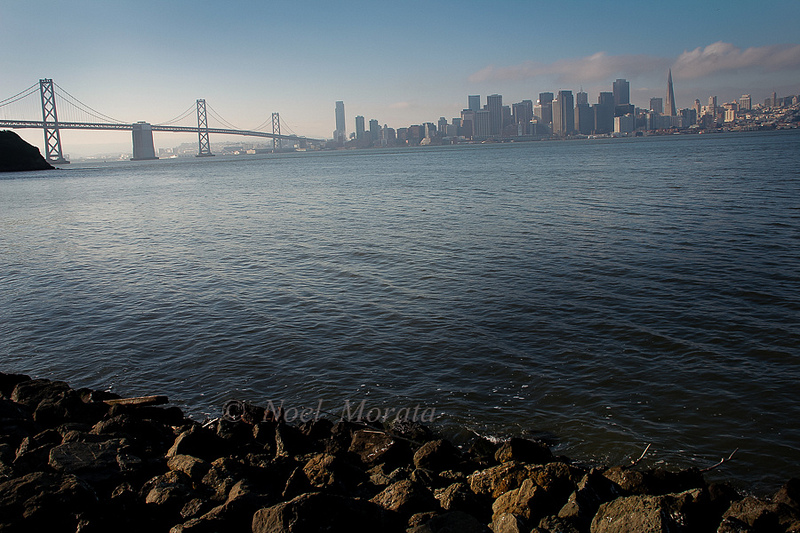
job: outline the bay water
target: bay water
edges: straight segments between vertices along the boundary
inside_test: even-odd
[[[736,479],[751,490],[774,490],[800,468],[800,131],[283,154],[243,157],[72,164],[51,172],[0,174],[0,371],[25,373],[126,395],[164,394],[198,420],[219,416],[227,399],[320,410],[333,419],[363,403],[366,412],[427,414],[436,430],[463,444],[473,436],[545,438],[557,452],[591,464],[634,460],[651,443],[642,466],[706,467],[739,448],[735,458],[710,475]]]

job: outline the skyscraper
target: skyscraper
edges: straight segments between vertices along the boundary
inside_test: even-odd
[[[476,112],[481,109],[480,99],[480,95],[468,95],[468,107],[471,111]]]
[[[617,106],[630,104],[630,85],[628,81],[624,79],[617,79],[613,84],[614,104]]]
[[[572,91],[560,90],[552,103],[553,121],[553,133],[556,135],[567,136],[573,133],[575,120],[574,115],[574,99]]]
[[[663,113],[663,99],[654,97],[650,99],[650,110],[654,112],[659,114]]]
[[[539,107],[541,115],[539,117],[542,123],[549,124],[553,122],[552,106],[552,102],[554,98],[554,94],[551,92],[544,92],[539,94],[539,98],[537,104]]]
[[[346,139],[346,129],[345,114],[344,105],[343,101],[336,101],[335,108],[335,115],[336,129],[334,133],[335,140],[344,142]]]
[[[751,95],[749,94],[745,94],[747,95],[742,95],[742,96],[739,101],[739,106],[740,110],[750,110],[751,108]]]
[[[667,86],[668,84],[667,90],[665,110],[666,114],[673,116],[677,116],[677,111],[674,94],[672,77],[671,73],[671,69],[669,69],[668,79]]]
[[[359,115],[355,117],[356,133],[356,139],[362,139],[365,135],[365,118]]]
[[[487,109],[490,114],[490,135],[499,135],[502,133],[503,119],[503,113],[502,96],[498,94],[495,94],[487,96]]]

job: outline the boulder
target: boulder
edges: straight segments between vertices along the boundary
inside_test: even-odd
[[[0,398],[10,398],[10,397],[15,386],[22,381],[28,381],[31,379],[29,376],[20,374],[9,374],[0,372]]]
[[[552,454],[548,446],[542,442],[529,440],[520,438],[511,438],[500,446],[495,453],[495,460],[500,463],[515,461],[531,464],[542,464],[550,462],[553,458]]]
[[[350,488],[351,489],[367,479],[367,475],[361,470],[345,459],[339,456],[321,453],[311,457],[304,466],[302,470],[311,486],[318,488],[332,487],[344,489]]]
[[[431,517],[423,523],[410,528],[406,531],[409,533],[491,533],[491,530],[479,522],[476,518],[465,512],[459,511],[452,511]]]
[[[634,531],[638,533],[662,533],[666,531],[673,533],[687,532],[692,530],[689,523],[687,505],[699,495],[699,488],[684,493],[663,495],[635,495],[618,498],[600,506],[591,523],[590,533],[626,533]]]
[[[427,442],[414,453],[413,460],[416,467],[438,472],[453,469],[457,467],[461,459],[460,451],[452,444],[446,440],[439,439]]]
[[[389,511],[392,511],[409,517],[415,513],[435,510],[439,508],[438,502],[427,488],[420,484],[409,480],[401,480],[390,485],[370,500],[372,502]]]
[[[452,484],[446,488],[435,491],[435,497],[439,500],[441,508],[447,511],[460,511],[477,514],[483,504],[482,499],[477,496],[469,487],[465,482],[458,482]]]
[[[536,506],[540,506],[545,497],[543,489],[537,485],[530,479],[525,479],[519,487],[511,490],[503,494],[496,499],[492,505],[493,517],[494,522],[502,515],[510,513],[529,521],[533,516],[537,515],[541,516],[545,514],[541,509],[535,511]]]
[[[227,448],[224,440],[219,437],[213,432],[198,425],[192,425],[189,430],[184,431],[176,438],[166,454],[167,459],[179,455],[187,455],[199,458],[208,461],[212,461],[222,456],[226,455]]]
[[[364,464],[371,465],[382,463],[399,463],[406,456],[407,447],[385,433],[377,430],[364,429],[358,431],[353,434],[348,451],[358,455]]]
[[[11,131],[0,131],[0,172],[10,172],[44,170],[50,170],[54,168],[42,156],[38,148],[26,142],[15,133]]]
[[[530,470],[528,466],[517,462],[508,462],[503,464],[488,468],[484,470],[478,471],[468,476],[467,480],[471,488],[476,494],[489,496],[494,499],[507,492],[520,486],[524,480],[528,478],[530,474]]]
[[[509,513],[501,514],[492,522],[490,527],[493,533],[526,533],[530,530],[524,524],[520,518],[513,514]]]
[[[193,483],[200,483],[204,477],[209,471],[211,467],[210,463],[201,459],[187,455],[178,454],[170,457],[167,463],[167,467],[172,471],[179,471],[184,473],[191,479]]]
[[[307,493],[292,499],[257,511],[252,518],[251,527],[252,533],[317,533],[323,531],[342,531],[371,533],[375,531],[384,531],[388,529],[387,522],[378,506],[365,500],[321,493]]]
[[[51,531],[56,532],[67,531],[74,532],[77,527],[76,514],[91,508],[96,504],[96,497],[91,488],[75,476],[41,472],[34,472],[21,477],[0,482],[0,532],[16,527],[16,531]]]
[[[587,528],[601,504],[612,500],[620,495],[618,488],[614,483],[604,476],[600,469],[593,469],[585,474],[558,513],[559,517],[564,518]]]
[[[19,404],[26,406],[35,411],[41,401],[46,399],[51,400],[57,400],[71,390],[68,384],[64,382],[41,379],[35,379],[19,382],[14,388],[11,395],[11,400]]]

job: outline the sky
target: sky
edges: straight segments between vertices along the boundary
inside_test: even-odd
[[[0,101],[48,77],[85,104],[120,121],[160,123],[177,116],[203,97],[216,114],[239,128],[252,129],[279,112],[285,126],[298,135],[329,139],[335,127],[334,104],[344,100],[348,129],[354,131],[356,114],[395,128],[459,116],[470,94],[502,94],[504,104],[537,99],[539,92],[584,89],[591,103],[619,77],[630,81],[632,103],[647,108],[651,97],[665,98],[667,71],[672,69],[678,108],[689,107],[697,97],[704,103],[714,94],[721,104],[751,93],[754,102],[761,102],[774,91],[780,96],[800,93],[800,0],[776,0],[765,3],[735,0],[593,1],[354,1],[340,2],[305,0],[301,2],[237,1],[2,0],[0,7]],[[130,133],[63,131],[62,139],[66,153],[116,148],[130,150]],[[185,135],[156,133],[156,147],[170,147],[197,140]],[[15,130],[41,148],[43,143],[41,130]]]

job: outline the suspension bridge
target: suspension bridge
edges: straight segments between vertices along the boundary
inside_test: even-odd
[[[195,133],[198,137],[198,157],[212,156],[209,134],[223,134],[259,137],[273,139],[273,151],[278,151],[281,141],[286,140],[305,147],[307,143],[321,140],[299,136],[292,132],[288,135],[281,134],[281,121],[279,113],[272,113],[271,117],[252,130],[240,129],[220,117],[204,99],[199,99],[180,115],[164,123],[152,124],[145,122],[125,123],[97,111],[74,97],[50,79],[41,79],[38,83],[8,98],[0,100],[0,127],[15,129],[30,128],[42,129],[44,133],[46,159],[53,164],[69,163],[63,156],[60,130],[119,130],[132,132],[133,154],[132,160],[146,160],[157,159],[153,141],[153,132],[170,132]],[[196,126],[178,124],[196,117]],[[40,108],[42,120],[31,120],[33,112],[38,114]],[[222,127],[209,127],[209,118],[219,123]]]

